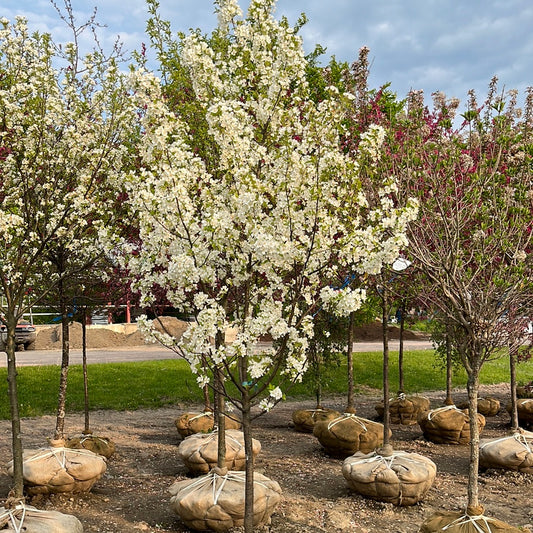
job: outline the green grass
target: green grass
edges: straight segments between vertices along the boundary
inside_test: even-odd
[[[134,410],[140,408],[154,408],[182,403],[202,402],[202,394],[185,360],[169,360],[128,363],[96,364],[89,366],[90,409]],[[55,366],[19,367],[18,386],[21,416],[25,417],[55,414],[59,379],[59,367]],[[445,371],[435,364],[435,358],[432,350],[421,351],[407,351],[404,355],[404,366],[406,391],[411,393],[445,389]],[[382,388],[382,356],[380,352],[354,353],[354,370],[356,387]],[[82,411],[84,403],[83,394],[83,379],[81,366],[70,367],[67,395],[67,412]],[[490,384],[509,381],[508,360],[504,357],[484,365],[481,375],[481,383]],[[344,394],[346,390],[346,364],[329,369],[324,375],[323,394]],[[302,383],[294,386],[286,395],[293,398],[312,398],[314,389],[312,377],[308,374]],[[0,419],[9,419],[6,368],[0,368]],[[391,352],[390,376],[391,392],[397,391],[398,385],[397,352]],[[533,379],[533,361],[518,365],[518,382],[525,382]],[[456,371],[454,386],[466,386],[466,375],[464,371]]]

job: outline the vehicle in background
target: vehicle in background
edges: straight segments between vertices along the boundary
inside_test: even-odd
[[[15,337],[16,348],[19,349],[22,345],[26,351],[35,349],[36,331],[35,326],[26,320],[20,320],[16,326]],[[3,323],[0,327],[0,350],[5,350],[5,346],[7,341],[7,326]]]

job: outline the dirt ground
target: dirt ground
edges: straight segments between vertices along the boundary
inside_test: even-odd
[[[332,458],[325,454],[319,442],[310,434],[296,432],[292,426],[292,411],[298,408],[313,408],[313,403],[287,401],[255,421],[254,437],[260,440],[263,448],[256,462],[257,471],[277,481],[283,489],[283,499],[272,519],[269,531],[278,533],[359,532],[416,532],[425,517],[440,509],[463,510],[466,501],[467,447],[434,444],[425,440],[418,425],[408,427],[393,426],[393,445],[395,449],[420,453],[429,457],[437,464],[438,472],[436,481],[423,503],[404,508],[365,499],[349,490],[341,473],[342,459]],[[189,531],[170,510],[168,488],[175,480],[189,477],[186,469],[177,457],[176,451],[181,439],[174,425],[175,418],[182,413],[196,411],[200,406],[177,405],[173,408],[127,412],[92,412],[90,421],[95,434],[112,438],[118,450],[109,460],[107,472],[89,494],[35,497],[30,503],[39,508],[54,509],[77,516],[82,521],[86,533],[167,532],[184,532]],[[486,514],[533,532],[533,508],[530,503],[533,492],[533,476],[510,472],[490,470],[480,476],[480,498],[486,508]],[[24,448],[42,447],[54,429],[54,418],[50,416],[38,417],[22,421]],[[5,465],[10,458],[9,421],[0,421],[0,498],[7,494],[11,481]],[[358,415],[375,420],[379,391],[369,391],[357,398]],[[488,418],[483,436],[496,437],[506,433],[509,418],[503,408],[496,417]],[[83,415],[67,415],[66,427],[71,436],[83,430]],[[483,394],[498,397],[505,405],[508,395],[508,386],[484,387]],[[344,398],[330,398],[324,406],[343,410]],[[440,393],[427,394],[433,407],[441,406],[445,395]],[[458,391],[455,396],[455,402],[463,401],[466,394]]]

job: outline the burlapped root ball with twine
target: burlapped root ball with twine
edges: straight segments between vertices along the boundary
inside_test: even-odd
[[[360,451],[364,453],[369,453],[378,447],[383,444],[384,428],[382,424],[366,419],[358,417],[353,414],[346,413],[338,417],[328,421],[322,421],[315,423],[313,434],[318,440],[328,454],[338,457],[345,457]]]
[[[428,458],[418,454],[399,451],[386,455],[377,451],[367,454],[358,452],[344,460],[342,472],[350,488],[365,497],[399,506],[410,506],[422,501],[434,482],[437,470],[435,463]]]
[[[232,528],[243,526],[245,510],[245,473],[232,471],[225,469],[214,468],[207,475],[191,480],[178,481],[171,486],[169,490],[172,495],[170,502],[172,510],[177,514],[187,527],[199,531],[206,531],[225,532]],[[270,524],[272,516],[281,499],[282,492],[278,483],[259,473],[254,473],[254,498],[253,507],[254,511],[253,526],[258,528]]]
[[[475,508],[468,507],[466,512],[443,511],[435,513],[425,520],[418,533],[498,533],[502,532],[511,533],[519,533],[521,530],[497,519],[485,516],[483,506]]]
[[[198,433],[207,433],[213,430],[215,426],[213,411],[208,410],[201,413],[186,413],[182,415],[175,420],[175,425],[179,433],[183,438]],[[240,421],[232,417],[225,415],[225,429],[240,429],[242,425]]]
[[[108,459],[115,453],[116,449],[115,443],[110,439],[106,437],[102,437],[89,433],[84,432],[80,436],[68,438],[64,447],[76,449],[84,449],[89,450]]]
[[[218,452],[218,430],[208,434],[204,434],[200,433],[186,437],[180,444],[178,448],[178,455],[191,473],[196,474],[205,474],[211,469],[217,466]],[[246,458],[243,432],[236,430],[226,430],[225,435],[225,466],[230,470],[240,471],[245,469]],[[253,460],[260,453],[261,445],[258,440],[252,438],[252,448]]]
[[[487,469],[492,468],[516,471],[523,473],[533,474],[533,433],[524,430],[520,430],[504,437],[489,439],[481,439],[479,447],[479,461],[480,467]]]
[[[500,402],[498,399],[488,396],[490,397],[480,398],[478,399],[477,408],[478,412],[487,417],[496,416],[500,409]],[[460,409],[468,409],[468,402],[464,402],[456,406]]]
[[[93,486],[105,473],[107,466],[105,458],[88,450],[79,450],[58,446],[32,451],[25,451],[23,455],[23,476],[25,489],[28,495],[63,493],[74,493],[89,492]],[[8,473],[13,476],[13,461],[8,464]]]
[[[432,410],[422,416],[419,420],[419,424],[426,439],[432,442],[440,444],[450,444],[465,445],[470,442],[470,431],[468,410],[460,410],[456,406],[452,405]],[[480,434],[485,426],[485,417],[479,413],[477,414]]]
[[[83,527],[80,521],[74,516],[60,513],[56,511],[48,510],[41,510],[34,507],[23,504],[18,504],[12,508],[0,507],[0,530],[4,533],[83,533]]]
[[[417,423],[419,418],[427,413],[430,409],[430,402],[428,398],[421,396],[407,396],[401,392],[398,397],[389,402],[390,421],[392,424],[413,425]],[[379,417],[383,420],[384,412],[384,405],[382,400],[375,407]]]
[[[517,409],[518,419],[521,425],[528,427],[533,426],[533,398],[529,398],[525,399],[517,399]],[[512,408],[510,402],[506,407],[507,412],[511,413]]]
[[[341,413],[332,409],[318,407],[314,409],[301,409],[295,410],[292,414],[292,419],[296,430],[301,432],[312,433],[316,422],[323,421],[328,421],[341,416]]]

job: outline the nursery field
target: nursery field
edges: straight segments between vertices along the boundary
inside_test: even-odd
[[[349,491],[341,472],[342,459],[327,457],[316,438],[309,434],[296,432],[292,426],[292,413],[296,408],[314,408],[314,402],[307,400],[280,403],[274,410],[255,421],[254,437],[260,440],[262,448],[256,462],[256,470],[277,481],[283,489],[283,498],[273,517],[270,531],[278,533],[307,533],[355,531],[359,533],[380,532],[401,533],[416,532],[425,517],[440,509],[459,510],[465,506],[467,477],[468,447],[433,444],[425,440],[418,425],[408,427],[393,425],[393,448],[424,454],[436,463],[438,470],[436,481],[423,502],[412,507],[399,508],[392,505],[368,500]],[[58,510],[75,515],[82,521],[86,533],[177,532],[189,531],[170,510],[168,489],[175,480],[189,477],[186,469],[177,457],[176,451],[181,439],[174,425],[175,418],[182,413],[199,410],[201,406],[181,404],[176,406],[132,411],[96,411],[91,414],[92,430],[99,435],[109,437],[115,442],[118,451],[109,459],[107,472],[90,493],[79,495],[36,497],[30,502],[38,508]],[[486,514],[533,532],[533,509],[530,504],[533,491],[533,476],[503,471],[489,470],[480,476],[480,498],[486,508]],[[42,447],[53,431],[55,418],[50,416],[23,419],[22,426],[24,448]],[[10,457],[9,420],[0,420],[0,494],[7,494],[10,484],[5,464]],[[368,389],[356,397],[358,416],[376,419],[375,405],[381,396],[378,390]],[[497,416],[488,418],[482,437],[494,437],[505,434],[508,428],[509,417],[503,408]],[[484,385],[481,394],[496,396],[505,406],[509,393],[509,385]],[[83,414],[69,414],[66,420],[67,434],[74,435],[83,429]],[[345,398],[337,396],[324,399],[324,406],[342,410]],[[434,391],[426,394],[434,408],[443,404],[444,392]],[[455,393],[455,402],[463,401],[466,396],[462,390]]]

